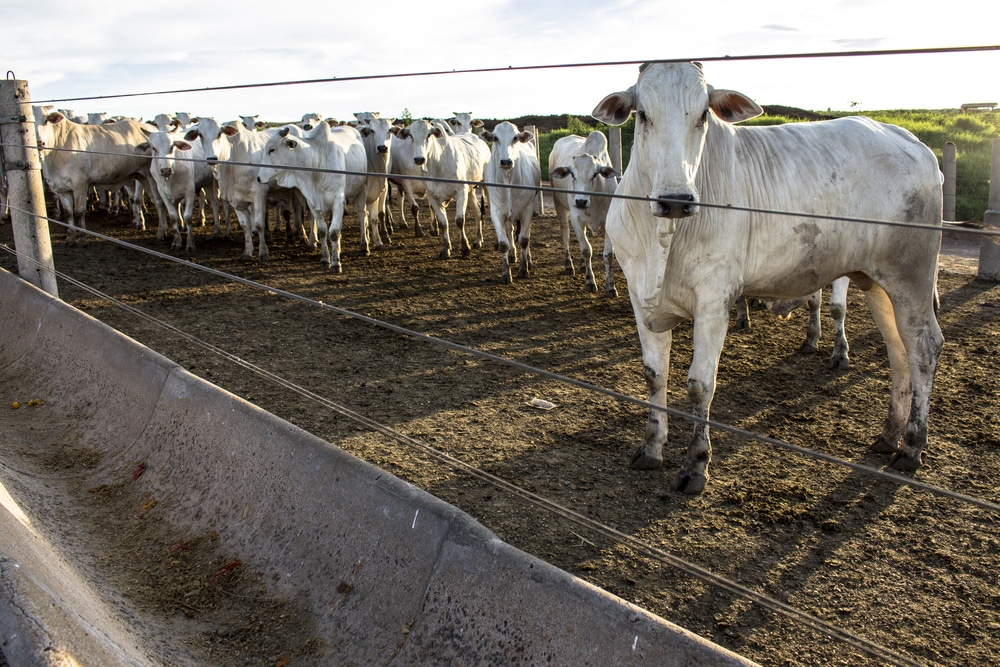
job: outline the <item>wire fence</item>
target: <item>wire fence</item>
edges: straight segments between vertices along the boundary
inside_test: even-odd
[[[886,664],[922,664],[907,655],[843,629],[836,624],[794,608],[771,596],[689,562],[662,549],[551,501],[518,485],[466,463],[418,439],[403,434],[331,399],[321,390],[311,389],[255,366],[192,334],[145,314],[141,310],[74,280],[71,276],[57,272],[58,277],[160,327],[165,328],[231,363],[238,364],[281,386],[386,436],[397,440],[464,474],[480,479],[563,520],[633,549],[637,552],[736,595],[848,645]],[[396,325],[386,321],[210,268],[176,257],[124,242],[111,236],[85,231],[87,235],[196,270],[210,272],[221,278],[316,308],[359,320],[394,333],[572,386],[647,409],[661,410],[670,416],[710,426],[714,429],[843,468],[849,471],[967,505],[994,514],[1000,514],[1000,506],[988,500],[921,482],[913,478],[859,464],[713,420],[706,420],[684,411],[652,404],[612,390]],[[814,214],[735,207],[725,203],[699,202],[700,206],[796,217],[825,218]],[[796,56],[754,56],[753,59],[874,55],[891,52],[859,52],[843,54],[800,54]],[[914,226],[903,221],[828,217],[832,220],[893,226]],[[273,86],[349,80],[336,78],[249,85],[244,87]],[[65,101],[78,101],[170,92],[191,92],[186,91],[166,91],[80,98]],[[957,196],[971,209],[982,205],[960,188]],[[957,233],[991,236],[996,231],[956,228]],[[442,71],[415,74],[375,76],[366,79],[447,74]],[[313,171],[358,175],[374,175],[367,172],[322,169]],[[961,51],[966,49],[928,50],[905,52],[926,54]],[[551,187],[535,186],[535,191],[554,194],[561,191]],[[599,66],[606,63],[589,63],[555,67]],[[975,50],[996,50],[1000,47],[974,47]],[[256,167],[260,164],[236,162],[241,166]],[[53,225],[64,226],[59,220],[48,218]],[[494,187],[512,187],[502,183],[489,183]],[[411,178],[427,181],[436,180],[425,176]],[[645,197],[628,197],[642,201],[655,201]],[[697,60],[735,60],[726,57]],[[244,86],[212,88],[222,90]],[[66,150],[47,146],[45,150]],[[470,70],[477,73],[495,70]]]

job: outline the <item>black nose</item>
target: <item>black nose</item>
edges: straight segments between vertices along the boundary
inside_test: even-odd
[[[689,194],[676,194],[672,195],[664,195],[657,198],[657,209],[656,213],[657,217],[676,218],[686,217],[693,214],[697,208],[694,195]]]
[[[218,160],[217,156],[211,155],[213,156],[206,156],[206,158],[205,158],[207,162],[212,163],[217,162]]]
[[[308,131],[314,128],[313,127],[312,124],[306,123],[308,124],[303,125],[303,129],[307,131]]]
[[[512,160],[508,159],[502,159],[501,161],[500,159],[500,164],[501,168],[507,169],[512,167],[513,163]]]
[[[388,152],[388,147],[384,145],[378,145],[376,149],[378,153],[383,153],[383,154]]]
[[[417,165],[423,165],[425,162],[425,158],[423,157],[414,157],[414,163]]]
[[[582,209],[586,209],[589,205],[589,200],[585,198],[576,198],[574,201],[576,208]]]

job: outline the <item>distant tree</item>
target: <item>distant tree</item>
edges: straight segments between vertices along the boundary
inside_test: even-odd
[[[404,108],[401,114],[396,120],[403,122],[404,126],[409,126],[412,122],[412,117],[411,113],[408,108]]]

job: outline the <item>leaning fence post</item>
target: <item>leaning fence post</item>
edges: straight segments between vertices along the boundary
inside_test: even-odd
[[[608,140],[609,144],[608,149],[610,158],[613,166],[619,174],[623,174],[622,163],[622,147],[621,128],[617,126],[613,126],[609,128]]]
[[[956,150],[956,144],[953,142],[946,142],[943,150],[942,163],[942,170],[944,178],[943,189],[943,220],[950,222],[956,221],[956,175],[957,171]]]
[[[523,128],[534,136],[533,142],[536,156],[536,159],[540,159],[540,138],[537,131],[537,126],[529,125]],[[544,205],[543,192],[539,191],[537,194],[534,213],[537,215],[544,215]]]
[[[981,241],[978,274],[978,279],[1000,282],[1000,235],[1000,203],[1000,139],[994,139],[992,146],[988,208],[984,216],[984,230],[993,234],[983,234]]]
[[[40,162],[27,81],[13,79],[0,80],[0,148],[7,180],[14,242],[18,263],[18,275],[54,297],[58,297],[50,238],[46,212]]]

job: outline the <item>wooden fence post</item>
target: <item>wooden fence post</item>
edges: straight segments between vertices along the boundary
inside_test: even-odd
[[[954,142],[946,142],[943,150],[942,165],[942,170],[944,178],[943,189],[943,220],[949,222],[954,222],[956,219],[956,172],[957,168],[956,151],[956,146]]]
[[[622,147],[621,128],[617,126],[613,126],[609,128],[609,134],[608,138],[609,144],[608,149],[612,164],[619,174],[623,174],[622,161]]]
[[[984,216],[984,231],[1000,234],[1000,139],[994,139],[992,146],[988,208]],[[978,274],[978,279],[1000,282],[1000,236],[992,235],[983,235],[981,241]]]
[[[58,298],[49,230],[47,220],[40,162],[27,82],[14,79],[0,80],[0,139],[3,165],[7,181],[14,241],[18,262],[18,275],[53,296]]]
[[[534,146],[537,159],[540,161],[540,140],[537,131],[537,126],[529,125],[523,128],[534,136]],[[543,216],[545,210],[543,194],[541,190],[537,194],[534,213],[537,215]]]

